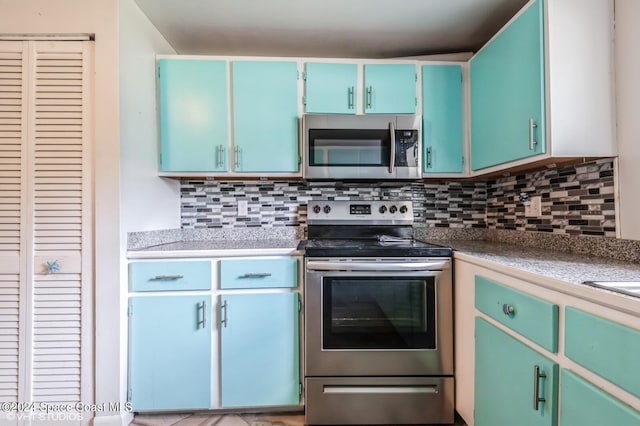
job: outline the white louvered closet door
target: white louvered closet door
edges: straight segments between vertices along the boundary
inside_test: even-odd
[[[17,402],[19,395],[19,368],[20,350],[24,348],[24,333],[20,334],[20,325],[24,323],[24,315],[21,322],[21,299],[24,295],[25,282],[24,281],[26,237],[24,233],[24,194],[26,178],[26,111],[27,105],[25,84],[27,64],[27,47],[26,43],[0,42],[0,402]]]
[[[0,103],[22,106],[22,110],[5,112],[0,105],[0,139],[3,145],[1,153],[0,190],[3,215],[0,224],[0,249],[7,253],[0,256],[17,258],[7,273],[0,273],[0,289],[11,296],[7,303],[0,302],[0,336],[10,342],[7,355],[0,355],[0,398],[30,402],[69,403],[92,401],[92,289],[93,285],[92,242],[91,158],[90,69],[91,42],[69,41],[5,42],[22,46],[22,91],[10,90],[2,91]],[[14,78],[6,78],[5,67],[0,66],[0,87],[6,81],[16,83]],[[14,384],[16,357],[18,368],[17,389]],[[0,49],[0,55],[9,56],[13,54]],[[3,125],[6,121],[7,129],[3,138]]]

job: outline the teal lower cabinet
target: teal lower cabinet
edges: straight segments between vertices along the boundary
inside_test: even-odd
[[[522,426],[557,426],[558,365],[481,318],[475,317],[475,426],[515,425]]]
[[[301,388],[299,370],[299,297],[297,293],[247,293],[222,295],[220,299],[221,357],[221,404],[222,408],[295,405],[299,404]]]
[[[129,307],[130,331],[129,358],[129,397],[134,411],[205,409],[211,407],[211,323],[212,313],[211,296],[141,296],[131,297]]]
[[[565,426],[602,426],[606,425],[619,426],[640,426],[640,413],[572,372],[563,368],[561,378],[561,392],[560,425]]]
[[[628,327],[610,320],[570,307],[565,307],[565,353],[567,357],[630,393],[640,398],[640,370],[639,366],[640,354],[640,330]]]

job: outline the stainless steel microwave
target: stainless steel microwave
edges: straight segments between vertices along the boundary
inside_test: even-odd
[[[309,114],[303,116],[303,137],[304,161],[303,174],[306,179],[374,179],[378,180],[411,179],[421,179],[421,155],[420,118],[416,115],[333,115]]]

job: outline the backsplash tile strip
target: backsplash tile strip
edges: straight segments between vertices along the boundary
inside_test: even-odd
[[[312,200],[388,200],[411,199],[414,204],[414,220],[416,224],[424,224],[429,227],[458,228],[485,228],[486,184],[482,182],[452,182],[439,184],[416,182],[379,185],[372,183],[316,182],[264,182],[182,181],[181,186],[181,225],[183,229],[199,229],[257,227],[269,228],[287,226],[306,227],[307,205]],[[249,213],[244,218],[237,215],[237,200],[247,200]]]
[[[546,232],[544,233],[615,237],[614,169],[613,159],[607,158],[580,164],[557,167],[535,172],[492,180],[487,183],[486,225],[489,229]],[[525,206],[517,197],[522,192],[528,193],[529,197],[541,196],[543,214],[539,217],[525,217]]]
[[[616,237],[615,221],[613,159],[603,159],[580,164],[564,166],[482,182],[412,182],[383,184],[365,183],[291,181],[181,181],[181,229],[219,229],[299,227],[306,229],[307,205],[311,200],[394,200],[411,198],[414,204],[414,219],[417,226],[429,228],[510,230],[572,235]],[[522,191],[531,196],[542,196],[542,215],[538,217],[525,217],[523,204],[517,197]],[[242,218],[237,215],[237,200],[247,200],[249,213]]]

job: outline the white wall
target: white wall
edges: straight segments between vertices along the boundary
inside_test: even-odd
[[[615,0],[616,31],[615,29],[616,57],[617,130],[619,149],[619,166],[618,170],[619,188],[619,211],[620,237],[629,239],[640,240],[640,222],[638,218],[640,213],[640,70],[640,4],[639,0]]]
[[[120,384],[115,376],[114,363],[118,363],[119,330],[112,327],[113,312],[117,312],[120,304],[117,289],[119,284],[120,250],[120,234],[112,231],[119,228],[119,124],[118,101],[118,51],[117,0],[0,0],[0,32],[4,34],[55,34],[84,33],[95,34],[94,65],[95,72],[94,87],[94,153],[95,163],[94,168],[95,254],[95,352],[95,399],[97,403],[118,401],[120,397]]]
[[[126,232],[154,230],[180,227],[179,181],[157,177],[159,161],[158,125],[156,103],[155,54],[176,54],[174,50],[132,0],[120,0],[120,20],[119,24],[120,46],[120,127],[121,224],[122,237],[126,239]]]

